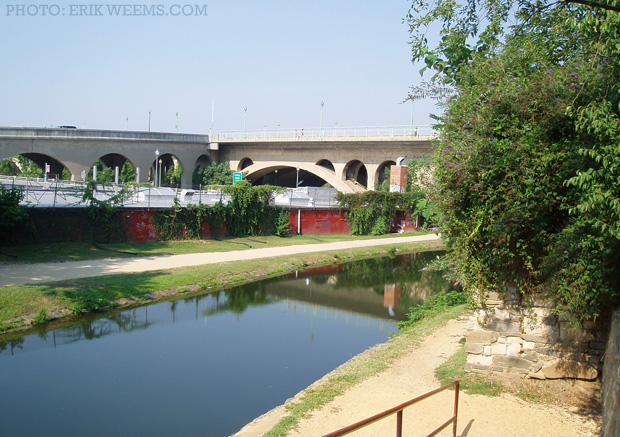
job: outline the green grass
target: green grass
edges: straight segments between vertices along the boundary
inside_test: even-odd
[[[460,380],[460,389],[470,394],[479,394],[492,397],[501,394],[504,390],[502,384],[491,380],[483,375],[475,373],[466,373],[464,369],[467,357],[466,351],[462,348],[457,352],[444,363],[436,369],[435,374],[442,385],[450,383],[456,380]]]
[[[280,420],[265,436],[272,437],[285,437],[309,413],[327,404],[351,387],[372,376],[386,369],[398,358],[413,348],[418,347],[422,340],[438,328],[444,325],[450,320],[462,315],[467,308],[464,304],[445,308],[432,315],[417,321],[395,336],[388,342],[378,346],[351,360],[330,374],[325,381],[315,388],[306,390],[299,401],[294,401],[284,406],[289,414]]]
[[[131,297],[140,299],[144,302],[152,301],[152,295],[158,300],[157,291],[172,290],[165,298],[173,298],[178,292],[188,296],[190,287],[196,292],[206,292],[232,284],[236,284],[297,270],[304,266],[310,266],[336,262],[355,257],[349,250],[341,250],[328,253],[324,252],[267,258],[166,270],[70,280],[46,284],[17,286],[0,288],[0,332],[29,325],[44,310],[48,316],[54,312],[62,314],[82,314],[106,310],[117,305],[119,299]],[[435,249],[442,246],[437,242],[420,242],[393,246],[402,253],[409,253],[415,251]],[[386,253],[391,246],[385,246],[376,249],[375,253]]]

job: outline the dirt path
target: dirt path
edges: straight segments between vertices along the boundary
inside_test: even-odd
[[[31,283],[40,283],[97,276],[160,270],[226,262],[265,258],[269,257],[357,248],[425,241],[437,241],[440,237],[434,234],[424,235],[396,237],[362,240],[352,240],[328,243],[309,244],[233,251],[132,258],[95,260],[57,263],[27,264],[10,264],[0,265],[0,286],[13,286]]]
[[[465,336],[466,317],[462,317],[437,330],[423,341],[421,345],[398,359],[390,368],[352,388],[301,422],[297,430],[291,432],[288,436],[320,436],[344,427],[439,387],[439,383],[434,376],[434,370],[460,348],[459,340]],[[557,407],[526,403],[515,397],[507,395],[492,398],[479,395],[469,395],[461,393],[459,405],[458,436],[526,436],[530,437],[569,436],[586,436],[595,435],[596,424]],[[449,390],[404,411],[403,435],[426,435],[452,416],[454,393]],[[287,413],[282,405],[260,417],[237,433],[237,437],[260,436],[272,428]],[[379,422],[353,434],[357,437],[393,435],[395,431],[395,418]],[[438,435],[451,435],[451,427]]]

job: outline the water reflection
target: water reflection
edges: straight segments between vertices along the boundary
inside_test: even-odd
[[[117,333],[128,333],[138,330],[145,330],[151,326],[177,322],[177,308],[180,302],[193,304],[195,308],[194,318],[208,317],[225,312],[241,315],[251,307],[267,306],[281,301],[289,302],[288,311],[295,311],[298,305],[307,304],[303,308],[310,308],[314,311],[323,308],[346,314],[400,321],[405,319],[407,310],[412,306],[422,302],[432,294],[449,287],[438,272],[421,269],[441,252],[426,252],[421,254],[409,254],[400,256],[376,258],[313,268],[272,279],[239,286],[229,289],[128,310],[114,311],[101,315],[88,316],[69,326],[48,331],[45,327],[40,327],[37,333],[41,341],[35,348],[73,343],[82,340],[93,340]],[[0,354],[14,354],[25,349],[25,338],[17,334],[8,334],[0,337]],[[167,306],[170,310],[149,320],[149,307]]]
[[[402,319],[410,305],[447,286],[439,274],[421,270],[433,254],[428,254],[368,260],[324,267],[207,294],[84,318],[71,325],[27,334],[7,334],[0,337],[0,421],[4,435],[197,435],[226,436],[287,399],[347,360],[375,344],[386,341],[396,321]],[[38,420],[31,420],[34,411]]]

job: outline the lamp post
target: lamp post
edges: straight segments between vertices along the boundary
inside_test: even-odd
[[[244,107],[244,124],[243,122],[244,130],[244,139],[246,136],[246,127],[247,111],[247,107],[248,106]]]
[[[157,148],[155,152],[156,159],[155,164],[156,164],[155,169],[155,175],[154,186],[157,187],[158,185],[158,165],[160,152]]]
[[[176,113],[176,123],[175,127],[177,134],[178,132],[178,115],[179,115],[177,111]]]
[[[151,110],[149,110],[149,115],[148,128],[148,132],[152,131],[151,130]]]
[[[299,186],[299,171],[300,169],[298,165],[296,169],[297,170],[296,179],[296,188],[300,187]]]
[[[410,134],[413,135],[414,133],[413,128],[414,114],[414,110],[413,99],[411,99],[411,119]]]
[[[323,115],[324,101],[321,101],[321,111],[320,128],[320,135],[323,136]]]
[[[129,117],[126,117],[126,130],[128,130],[128,123]]]

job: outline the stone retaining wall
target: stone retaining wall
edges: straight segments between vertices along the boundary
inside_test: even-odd
[[[616,436],[620,435],[620,339],[620,308],[614,315],[605,358],[603,377],[602,397],[603,423],[603,436]]]
[[[607,331],[599,325],[590,324],[581,329],[575,329],[566,321],[561,319],[552,312],[552,305],[541,295],[535,296],[528,301],[522,301],[521,296],[514,288],[510,288],[504,296],[493,292],[486,295],[485,304],[470,317],[465,348],[468,355],[466,366],[466,371],[479,372],[508,372],[524,374],[530,377],[542,379],[568,378],[589,379],[596,379],[602,366],[602,359],[606,345]]]

